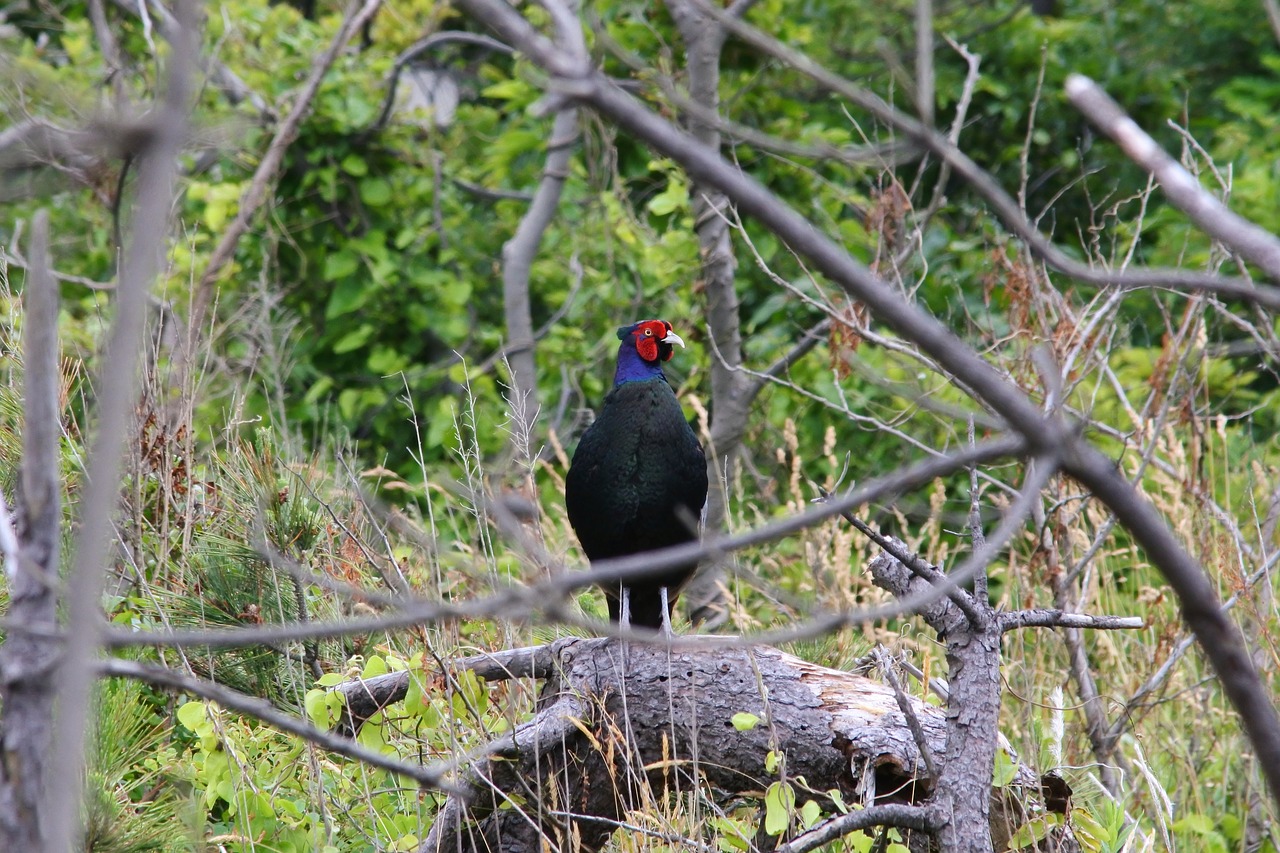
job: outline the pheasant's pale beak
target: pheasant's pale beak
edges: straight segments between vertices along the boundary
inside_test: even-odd
[[[661,339],[661,343],[670,344],[677,344],[683,347],[685,346],[684,341],[677,335],[673,332],[668,332],[666,336]]]

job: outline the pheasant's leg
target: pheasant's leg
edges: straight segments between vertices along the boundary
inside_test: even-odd
[[[625,585],[621,587],[620,604],[620,616],[619,623],[621,628],[625,629],[629,629],[631,616],[630,611],[630,589]]]
[[[665,585],[660,588],[661,614],[661,622],[664,635],[669,638],[674,636],[671,621],[668,599],[668,589]]]

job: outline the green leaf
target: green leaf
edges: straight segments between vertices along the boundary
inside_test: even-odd
[[[322,276],[325,281],[333,281],[350,275],[356,271],[359,265],[359,260],[355,254],[344,249],[326,256],[323,267]]]
[[[776,772],[781,763],[783,758],[783,754],[776,750],[771,750],[766,754],[765,767],[767,772],[772,773]]]
[[[361,200],[370,207],[380,207],[389,203],[393,196],[391,185],[385,179],[378,177],[367,177],[361,181],[359,186]]]
[[[193,732],[197,732],[200,727],[207,724],[208,720],[205,703],[200,701],[193,701],[184,704],[178,708],[176,715],[180,723]]]
[[[325,314],[326,319],[334,319],[352,312],[363,306],[370,292],[363,282],[357,279],[347,278],[338,284],[331,293]]]
[[[328,730],[330,723],[329,711],[326,699],[329,691],[323,689],[315,688],[307,691],[304,698],[304,708],[308,717],[315,725],[323,730]]]
[[[997,750],[995,757],[993,771],[993,786],[998,788],[1008,786],[1015,778],[1017,768],[1008,754],[1002,750]]]
[[[820,819],[822,812],[821,805],[815,800],[809,800],[800,808],[800,815],[802,826],[806,829],[810,828]]]
[[[666,215],[678,210],[687,209],[689,200],[687,185],[672,178],[664,191],[651,199],[647,205],[648,210],[655,215]]]
[[[1028,821],[1015,832],[1008,842],[1008,849],[1017,850],[1035,845],[1046,838],[1053,828],[1062,824],[1063,815],[1051,812]]]
[[[443,303],[455,307],[464,307],[471,298],[472,290],[471,283],[461,278],[455,278],[443,284],[438,291],[439,297]]]
[[[313,404],[328,394],[335,384],[332,376],[322,376],[309,388],[303,398],[306,403]]]
[[[384,376],[398,372],[408,366],[410,360],[406,355],[390,347],[384,346],[377,346],[372,350],[367,362],[370,371],[377,375]]]
[[[776,782],[771,784],[766,791],[765,800],[765,807],[766,811],[764,824],[766,833],[771,836],[781,835],[789,826],[794,809],[795,801],[795,792],[788,783]]]
[[[527,98],[529,93],[529,85],[523,81],[518,79],[507,79],[491,85],[483,89],[481,93],[484,97],[502,100],[511,100],[519,98]]]
[[[346,353],[360,348],[371,338],[374,332],[374,326],[366,323],[348,332],[336,341],[332,346],[333,353]]]
[[[354,154],[349,154],[343,160],[341,165],[343,170],[349,174],[356,177],[362,177],[368,173],[368,166],[364,159]]]
[[[731,722],[735,729],[739,731],[749,731],[755,728],[760,722],[760,718],[756,715],[746,712],[740,712],[734,714],[731,718]]]

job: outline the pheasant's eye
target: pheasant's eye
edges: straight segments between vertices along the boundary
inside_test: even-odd
[[[651,328],[647,328],[644,330],[644,334],[651,337],[653,334],[653,332]]]

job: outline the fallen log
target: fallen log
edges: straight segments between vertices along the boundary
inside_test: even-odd
[[[455,663],[492,680],[525,675],[546,678],[534,718],[494,744],[488,756],[466,769],[461,781],[471,796],[449,799],[428,833],[421,851],[539,851],[546,840],[553,849],[599,850],[619,827],[629,827],[626,814],[654,795],[700,783],[724,796],[761,796],[770,785],[784,779],[794,788],[797,808],[814,799],[825,813],[838,814],[842,805],[903,807],[883,812],[881,822],[921,832],[933,825],[926,804],[933,785],[922,750],[945,762],[946,720],[943,710],[869,678],[818,666],[770,647],[726,645],[724,637],[706,637],[707,645],[667,647],[608,639],[564,639],[549,645],[471,658]],[[1040,779],[1017,762],[1013,782],[993,793],[992,834],[997,851],[1039,808]],[[353,727],[405,693],[408,672],[342,684]],[[927,840],[913,844],[913,849],[927,849]]]

